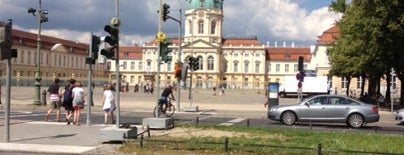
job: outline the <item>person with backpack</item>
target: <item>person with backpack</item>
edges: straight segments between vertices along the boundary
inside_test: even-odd
[[[73,124],[76,125],[81,125],[79,124],[80,116],[81,112],[84,107],[85,101],[84,97],[87,95],[84,92],[83,86],[82,82],[75,81],[75,87],[72,89],[73,105],[74,110],[73,115]]]
[[[66,117],[65,119],[67,123],[67,125],[70,125],[70,119],[73,114],[74,110],[73,105],[72,89],[74,88],[74,85],[76,81],[77,80],[71,79],[69,84],[65,86],[63,94],[63,105],[66,111]]]

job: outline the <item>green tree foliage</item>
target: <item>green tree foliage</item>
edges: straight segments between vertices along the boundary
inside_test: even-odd
[[[396,68],[398,72],[398,76],[401,81],[403,80],[404,62],[403,46],[404,42],[404,14],[403,5],[404,1],[396,0],[353,0],[348,8],[344,6],[345,1],[339,0],[330,4],[330,10],[344,13],[343,18],[336,23],[340,30],[340,34],[334,47],[329,50],[329,57],[332,68],[330,72],[331,75],[348,77],[363,76],[369,80],[369,86],[367,91],[372,95],[376,95],[380,91],[379,80],[384,77],[390,78],[389,72],[391,68]]]

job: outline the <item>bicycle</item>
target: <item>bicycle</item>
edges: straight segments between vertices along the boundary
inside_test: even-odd
[[[165,112],[163,112],[163,108],[164,109],[166,104],[163,103],[162,99],[159,99],[158,104],[158,110],[157,107],[154,108],[153,112],[153,116],[156,117],[156,112],[158,117],[159,116],[162,114],[163,114],[167,117],[171,117],[174,113],[175,111],[175,107],[172,103],[173,99],[169,98],[168,99],[168,104],[167,102],[168,107],[167,107]],[[155,110],[157,109],[157,111]]]

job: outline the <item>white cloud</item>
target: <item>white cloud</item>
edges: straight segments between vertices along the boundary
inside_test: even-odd
[[[229,3],[235,3],[225,7],[225,17],[227,17],[225,21],[225,30],[233,25],[237,25],[237,27],[230,28],[232,32],[240,32],[240,34],[252,34],[264,39],[260,42],[273,41],[297,41],[306,44],[314,44],[317,37],[319,35],[325,30],[331,27],[335,20],[339,19],[342,16],[328,11],[328,6],[313,10],[310,12],[289,0],[257,0],[252,3],[248,1],[236,2],[232,1]]]

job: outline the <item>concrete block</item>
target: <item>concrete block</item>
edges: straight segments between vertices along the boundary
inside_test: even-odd
[[[137,137],[137,129],[136,127],[130,128],[118,128],[115,126],[111,126],[99,130],[98,136],[98,140],[101,142],[112,141],[124,141],[124,139],[136,139]]]
[[[174,127],[174,119],[172,118],[143,118],[142,123],[143,126],[149,126],[150,129],[169,129]]]
[[[186,106],[182,109],[186,112],[198,112],[199,111],[198,106]]]

